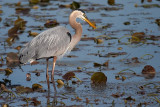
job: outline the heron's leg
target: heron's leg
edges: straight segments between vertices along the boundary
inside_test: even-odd
[[[47,70],[46,73],[46,77],[47,81],[48,89],[50,89],[49,79],[48,70],[48,59],[49,61],[48,57],[46,60],[47,64],[46,69]]]
[[[57,58],[55,55],[53,58],[53,64],[52,71],[51,78],[53,85],[55,93],[56,93],[56,88],[54,80],[54,71],[55,65]]]
[[[51,77],[52,83],[54,79],[54,71],[55,65],[57,58],[55,55],[53,58],[53,64]]]

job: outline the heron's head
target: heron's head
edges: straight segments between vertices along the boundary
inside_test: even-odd
[[[79,18],[86,22],[92,27],[95,29],[96,29],[95,23],[94,25],[90,20],[89,20],[85,14],[85,12],[84,11],[80,9],[77,9],[72,12],[72,13],[78,17],[76,18]]]

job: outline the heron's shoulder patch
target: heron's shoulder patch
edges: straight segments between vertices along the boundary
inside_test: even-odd
[[[68,31],[67,34],[70,38],[70,43],[72,38],[72,37],[70,33]]]

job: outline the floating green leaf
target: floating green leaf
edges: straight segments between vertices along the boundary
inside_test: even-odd
[[[94,84],[106,84],[107,80],[107,78],[104,73],[100,72],[95,72],[91,77],[91,82]]]
[[[33,90],[42,89],[44,87],[42,85],[38,84],[33,84],[32,87]]]

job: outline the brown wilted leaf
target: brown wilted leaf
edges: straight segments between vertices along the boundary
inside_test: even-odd
[[[126,98],[123,99],[127,100],[132,101],[130,100],[135,101],[135,99],[130,96]]]
[[[46,28],[51,28],[56,26],[60,24],[55,20],[51,20],[53,21],[48,20],[44,25]]]
[[[80,41],[86,41],[91,40],[95,40],[95,38],[93,37],[85,37],[80,39],[82,40]]]
[[[0,89],[5,92],[9,92],[9,91],[4,84],[1,84]]]
[[[96,42],[96,44],[100,44],[103,43],[103,40],[98,38],[98,39],[93,40]]]
[[[42,89],[44,87],[42,85],[38,84],[33,84],[32,87],[33,90]]]
[[[63,5],[59,5],[60,8],[71,8],[73,10],[80,8],[80,4],[78,2],[74,1],[70,4]]]
[[[125,93],[119,94],[121,93],[117,93],[110,95],[115,98],[118,98],[123,96],[124,94]]]
[[[105,55],[100,55],[100,57],[116,57],[122,55],[126,55],[128,53],[126,52],[111,52]]]
[[[132,34],[132,37],[131,42],[138,42],[145,41],[145,33],[143,32],[136,32]]]
[[[16,6],[20,6],[21,4],[20,0],[19,2],[16,3]]]
[[[49,2],[51,0],[40,0],[40,2]]]
[[[72,6],[69,4],[65,5],[59,5],[60,8],[70,8]]]
[[[33,65],[39,64],[39,62],[38,61],[34,61],[30,64]]]
[[[104,63],[103,62],[103,66],[108,67],[109,65],[109,60]]]
[[[19,58],[17,54],[18,53],[11,52],[9,53],[7,53],[6,61],[9,62],[19,62]]]
[[[17,46],[16,48],[13,49],[20,50],[21,48],[21,46]]]
[[[102,65],[103,64],[95,63],[94,62],[94,67],[101,67]]]
[[[159,27],[160,25],[160,19],[156,19],[155,22]]]
[[[155,67],[150,66],[152,65],[147,65],[143,68],[142,73],[142,74],[155,73],[156,72],[154,68]]]
[[[79,101],[83,100],[77,96],[75,99],[78,101]]]
[[[0,14],[4,13],[2,12],[4,11],[0,10]]]
[[[86,100],[87,105],[90,101],[87,97]]]
[[[26,23],[28,22],[18,16],[17,20],[15,20],[14,25],[14,26],[19,28],[20,30],[24,30],[25,28]]]
[[[20,64],[19,62],[19,58],[17,54],[18,53],[11,52],[9,53],[7,53],[6,62],[8,67],[14,67]]]
[[[115,0],[108,0],[108,4],[110,5],[114,5],[115,4]]]
[[[75,1],[74,1],[70,4],[70,8],[73,10],[80,8],[80,3],[79,3]]]
[[[39,0],[29,0],[29,3],[32,4],[37,4],[41,1]]]
[[[62,76],[63,78],[64,79],[68,81],[69,80],[70,80],[75,77],[75,73],[71,72],[67,72],[66,74]]]
[[[16,93],[29,93],[33,92],[32,88],[21,86],[17,86],[16,89]]]
[[[29,14],[30,10],[30,8],[25,8],[19,7],[21,8],[16,8],[16,14],[21,14],[19,13],[25,14],[23,15]]]
[[[32,100],[31,98],[32,102],[30,102],[34,104],[34,106],[37,106],[41,104],[41,101],[38,101],[37,98],[32,98]]]
[[[19,26],[16,26],[12,27],[12,28],[8,30],[8,36],[13,38],[16,37],[19,29]]]
[[[40,7],[36,6],[33,6],[32,9],[38,9]]]
[[[140,63],[140,60],[139,62],[138,57],[133,57],[132,59],[133,63]]]
[[[72,58],[77,57],[79,56],[73,55],[68,55],[67,57]]]
[[[64,82],[62,80],[58,79],[56,82],[60,85],[64,85]]]
[[[40,33],[34,32],[29,31],[29,36],[33,36],[34,37],[38,35]]]
[[[8,76],[13,72],[10,68],[6,68],[5,71],[5,75]]]

